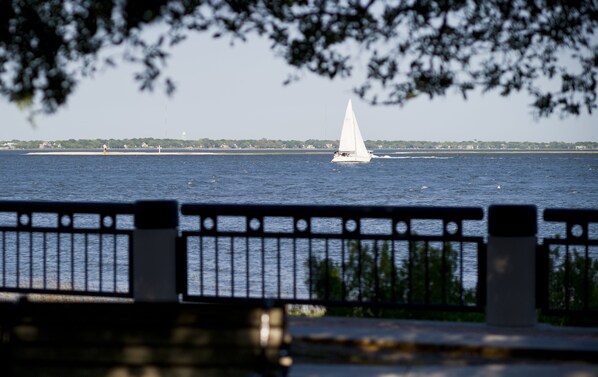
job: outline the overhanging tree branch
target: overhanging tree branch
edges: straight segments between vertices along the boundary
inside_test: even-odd
[[[597,1],[519,0],[472,0],[416,1],[348,0],[342,1],[290,0],[86,0],[0,0],[0,95],[17,103],[38,103],[44,112],[51,113],[65,103],[81,78],[92,73],[102,64],[115,65],[114,58],[100,58],[102,50],[115,46],[125,45],[122,61],[138,65],[141,69],[135,76],[142,90],[152,90],[158,84],[171,94],[174,90],[173,82],[162,74],[171,47],[180,43],[191,33],[209,33],[215,37],[227,36],[234,40],[244,40],[248,34],[255,33],[269,39],[273,50],[291,66],[330,78],[352,76],[356,60],[353,52],[357,47],[366,59],[367,74],[355,92],[372,103],[400,105],[419,95],[434,97],[455,89],[465,97],[471,90],[496,91],[505,96],[524,90],[533,97],[531,105],[536,116],[567,115],[593,112],[597,107],[598,41],[598,5]],[[156,22],[165,25],[164,32],[156,41],[147,41],[141,31]]]

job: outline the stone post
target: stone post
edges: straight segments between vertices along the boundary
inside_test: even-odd
[[[534,326],[537,318],[535,300],[535,259],[536,253],[537,211],[536,207],[532,205],[493,205],[489,207],[488,216],[487,292],[486,320],[488,325],[528,327]]]
[[[178,203],[174,201],[136,201],[135,206],[135,227],[133,239],[133,273],[134,279],[133,283],[134,301],[139,302],[178,302],[178,297],[176,279],[176,241],[178,234]]]

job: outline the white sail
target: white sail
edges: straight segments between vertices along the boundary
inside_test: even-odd
[[[362,137],[352,106],[351,100],[349,100],[346,110],[342,128],[339,146],[339,150],[336,152],[332,162],[369,162],[371,158],[371,153],[368,152]]]

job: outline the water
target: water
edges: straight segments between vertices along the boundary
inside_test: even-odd
[[[499,153],[477,154],[409,154],[387,153],[392,158],[376,158],[368,164],[347,165],[330,163],[331,154],[254,154],[151,156],[32,156],[19,151],[2,151],[0,155],[0,200],[101,201],[130,202],[142,199],[174,199],[182,203],[319,204],[330,205],[465,206],[479,206],[485,209],[492,204],[535,204],[540,209],[555,207],[568,208],[596,208],[598,204],[598,154],[519,154]],[[540,221],[540,233],[552,235],[563,231]],[[472,232],[476,235],[485,235],[485,223],[476,222]],[[76,275],[76,271],[66,269],[66,273]],[[59,254],[51,248],[49,255]],[[32,279],[31,274],[23,273],[26,278]],[[473,267],[474,260],[465,262]]]
[[[595,208],[598,203],[598,154],[463,154],[445,155],[393,154],[391,158],[374,159],[368,164],[348,165],[330,164],[330,154],[214,155],[147,156],[32,156],[20,152],[4,152],[0,153],[0,200],[46,200],[130,202],[141,199],[175,199],[182,203],[240,203],[394,205],[483,206],[499,203],[525,203],[537,205],[540,209],[550,207]]]

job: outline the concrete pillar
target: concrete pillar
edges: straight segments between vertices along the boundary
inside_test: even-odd
[[[135,227],[133,239],[133,270],[134,278],[133,283],[134,301],[139,302],[174,302],[178,301],[176,278],[176,239],[178,235],[178,203],[174,201],[136,201],[135,206]]]
[[[535,300],[535,267],[537,220],[537,210],[535,206],[529,205],[493,205],[489,207],[488,218],[487,281],[487,295],[486,320],[488,325],[499,326],[507,326],[530,327],[535,325],[537,318]]]

